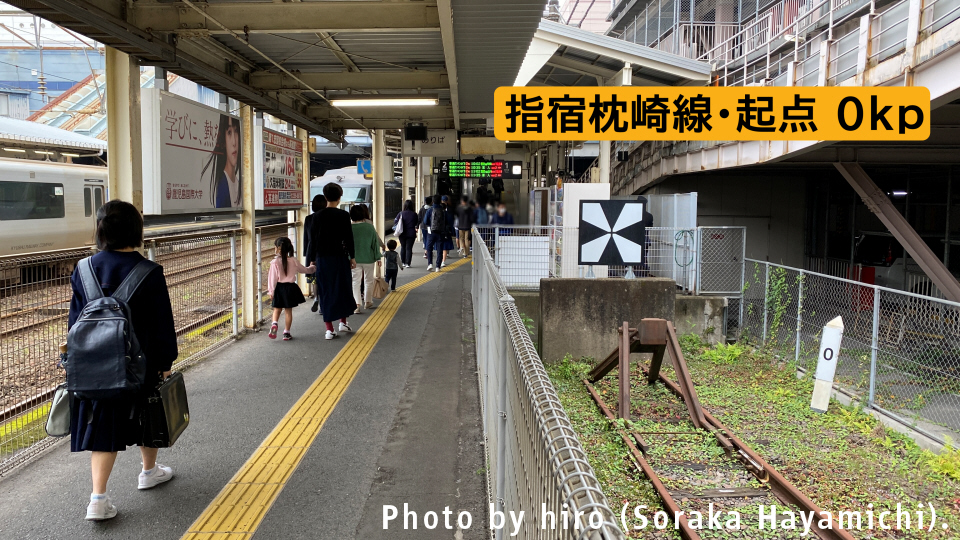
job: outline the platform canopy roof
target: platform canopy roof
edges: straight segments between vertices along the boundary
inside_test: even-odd
[[[345,129],[394,129],[417,120],[433,128],[479,129],[493,109],[493,88],[513,83],[542,15],[547,0],[326,0],[288,1],[210,0],[8,0],[12,5],[49,20],[65,28],[135,56],[141,64],[162,67],[330,140],[341,141]],[[439,98],[436,106],[337,108],[329,100],[356,93],[390,95],[421,95]]]
[[[709,64],[577,28],[546,20],[541,20],[532,40],[515,82],[515,86],[538,85],[561,86],[578,86],[619,85],[623,83],[621,73],[627,67],[633,86],[670,86],[703,85],[709,80],[711,69]]]
[[[77,149],[101,151],[107,151],[107,142],[96,138],[59,128],[29,121],[0,116],[0,143],[9,146],[43,149]]]

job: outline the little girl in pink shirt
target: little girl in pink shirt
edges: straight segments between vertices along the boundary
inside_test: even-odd
[[[276,338],[278,327],[278,322],[281,312],[285,312],[285,329],[283,333],[283,340],[287,341],[293,338],[290,333],[293,317],[293,308],[306,301],[299,287],[296,283],[297,273],[311,274],[317,271],[313,263],[308,267],[303,266],[295,257],[293,245],[288,237],[280,237],[275,242],[275,257],[271,263],[268,278],[268,293],[272,298],[273,315],[271,328],[268,336],[271,340]]]

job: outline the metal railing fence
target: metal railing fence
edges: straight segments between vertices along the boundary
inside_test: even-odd
[[[700,227],[693,229],[661,227],[647,227],[644,251],[645,264],[629,266],[578,265],[578,228],[545,226],[512,225],[476,227],[477,233],[491,252],[501,280],[511,290],[538,290],[541,278],[610,277],[666,277],[674,280],[682,291],[697,294],[709,294],[739,296],[742,286],[746,231],[744,227]]]
[[[473,232],[472,293],[483,424],[488,458],[488,495],[497,512],[528,510],[517,537],[528,539],[570,539],[611,540],[624,538],[606,498],[538,355],[513,301],[499,275],[485,238],[477,228]],[[556,528],[545,527],[538,518],[544,510],[557,517]],[[561,526],[561,512],[566,512],[573,518],[568,529]],[[497,540],[508,537],[509,532],[500,529],[494,533]]]
[[[882,411],[939,441],[944,441],[936,426],[960,433],[960,304],[924,296],[760,261],[746,259],[743,301],[742,338],[768,346],[795,360],[799,366],[809,371],[816,368],[820,335],[824,325],[837,316],[842,316],[845,329],[834,383],[861,398],[868,406]]]
[[[0,258],[0,476],[31,459],[58,440],[46,437],[44,425],[54,389],[66,377],[57,366],[59,344],[66,341],[69,309],[72,293],[70,278],[77,261],[96,252],[90,248],[76,249]],[[147,257],[162,265],[173,310],[180,357],[173,368],[180,369],[203,358],[238,335],[241,329],[242,281],[240,229],[151,239],[145,241],[144,250]],[[296,242],[288,224],[257,228],[256,248],[260,254],[256,280],[259,291],[266,291],[269,262],[274,256],[273,243],[277,237],[286,235]],[[269,304],[260,304],[256,320],[261,322],[270,316]]]

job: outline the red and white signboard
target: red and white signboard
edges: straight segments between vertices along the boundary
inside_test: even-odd
[[[262,179],[258,186],[257,209],[263,210],[270,209],[297,208],[303,206],[303,184],[304,180],[303,169],[303,141],[265,128],[260,128],[260,137],[263,150],[260,164],[262,172]]]

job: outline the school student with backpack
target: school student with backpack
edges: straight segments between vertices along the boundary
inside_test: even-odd
[[[447,230],[446,215],[439,196],[435,196],[433,206],[425,213],[425,223],[427,223],[427,238],[425,242],[428,263],[427,272],[434,270],[433,257],[433,252],[435,248],[437,252],[436,270],[440,272],[440,267],[443,262],[442,256],[443,250],[443,238]]]
[[[421,240],[424,246],[424,258],[427,259],[429,250],[427,249],[429,224],[426,220],[426,215],[432,207],[434,197],[428,196],[424,200],[424,204],[418,212],[417,216],[421,235]]]
[[[87,520],[99,521],[114,518],[118,512],[107,492],[107,486],[118,452],[139,444],[143,467],[138,479],[138,489],[150,489],[173,478],[172,468],[157,464],[158,449],[144,445],[140,416],[148,396],[160,381],[171,375],[171,366],[179,354],[171,305],[162,267],[147,260],[135,250],[143,242],[143,220],[135,206],[113,199],[97,210],[95,241],[101,252],[80,261],[71,278],[73,294],[69,309],[67,367],[68,390],[75,393],[70,412],[71,452],[91,451],[92,492],[86,515]]]

